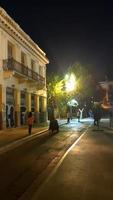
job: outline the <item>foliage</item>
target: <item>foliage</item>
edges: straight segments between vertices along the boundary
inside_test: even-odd
[[[48,101],[48,105],[49,107],[53,107],[53,109],[56,109],[60,115],[65,112],[66,112],[67,106],[67,102],[73,98],[74,98],[79,101],[79,104],[81,101],[81,107],[83,106],[86,98],[90,96],[92,96],[92,77],[88,70],[86,66],[81,65],[81,64],[78,63],[71,66],[70,66],[65,74],[70,74],[71,76],[72,72],[75,76],[76,78],[76,87],[73,91],[68,93],[65,89],[65,82],[64,75],[60,74],[60,75],[51,73],[53,74],[47,76],[47,83]]]
[[[70,73],[74,73],[76,77],[77,81],[76,96],[80,101],[81,101],[87,98],[88,97],[93,95],[92,93],[93,81],[92,76],[89,71],[87,67],[87,66],[82,65],[78,63],[77,63],[73,65],[68,68],[68,72]]]
[[[64,86],[64,81],[63,77],[65,76],[61,75],[52,74],[48,76],[47,77],[47,85],[48,101],[48,106],[53,108],[57,110],[57,114],[58,112],[59,114],[60,115],[66,112],[67,103],[68,101],[71,97],[71,96],[64,92],[63,88]]]

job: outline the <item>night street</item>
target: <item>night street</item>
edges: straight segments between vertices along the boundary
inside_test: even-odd
[[[77,120],[72,120],[70,124],[60,127],[60,131],[58,134],[50,135],[48,133],[43,135],[38,136],[35,139],[25,143],[19,147],[5,153],[0,156],[0,186],[1,184],[0,191],[0,199],[5,199],[9,200],[16,199],[20,198],[25,192],[29,193],[30,189],[30,193],[29,197],[35,193],[35,189],[37,190],[38,187],[45,179],[50,173],[56,165],[66,151],[75,141],[80,135],[84,132],[91,122],[85,121],[82,123],[78,123]]]
[[[111,131],[107,126],[105,129],[105,125],[103,122],[103,127],[99,130],[93,127],[89,128],[87,132],[83,136],[73,147],[68,153],[61,161],[60,163],[55,169],[39,190],[31,197],[26,199],[33,200],[59,200],[75,200],[73,199],[80,200],[113,200],[113,128]]]
[[[43,1],[37,0],[27,1],[8,1],[1,0],[0,3],[0,200],[113,200],[113,2],[103,1],[103,2],[60,0],[49,0]]]

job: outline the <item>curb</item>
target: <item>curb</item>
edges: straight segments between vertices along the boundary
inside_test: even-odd
[[[36,139],[34,138],[38,136],[36,135],[39,135],[49,130],[47,129],[49,128],[47,128],[43,130],[31,135],[26,136],[20,139],[14,140],[16,141],[10,142],[11,143],[4,145],[6,146],[0,147],[0,154],[6,153],[6,152],[11,150],[19,146],[20,146],[26,142],[33,140],[31,139]],[[59,126],[64,126],[62,125],[68,124],[66,122],[64,123],[59,124]]]
[[[0,148],[0,154],[2,154],[19,146],[23,144],[28,141],[30,141],[36,137],[38,136],[36,135],[39,135],[49,130],[47,129],[40,131],[32,135],[29,135],[23,138],[19,139],[17,139],[17,140],[6,145]]]

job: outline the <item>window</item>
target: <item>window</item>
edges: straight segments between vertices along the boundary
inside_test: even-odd
[[[41,113],[43,109],[43,97],[41,95],[39,98],[39,112]]]
[[[14,89],[13,88],[7,87],[6,90],[6,103],[10,105],[14,105]]]
[[[35,110],[35,95],[33,94],[31,94],[31,109],[33,113]]]
[[[26,93],[23,91],[21,91],[21,106],[25,106],[26,104]]]
[[[34,72],[35,70],[35,64],[34,60],[31,60],[31,68]]]
[[[22,52],[21,53],[21,63],[24,65],[26,65],[26,54]]]
[[[43,67],[41,66],[39,66],[39,75],[43,76]]]
[[[13,56],[13,46],[9,41],[8,43],[8,59],[12,58]]]

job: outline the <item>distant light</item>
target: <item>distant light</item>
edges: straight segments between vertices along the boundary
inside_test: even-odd
[[[69,79],[69,75],[67,73],[65,76],[65,80],[68,80]]]
[[[66,75],[66,79],[67,77],[65,85],[67,93],[68,92],[70,92],[76,89],[76,78],[74,74],[69,75],[71,76]]]
[[[67,103],[67,105],[76,107],[77,106],[79,105],[77,100],[73,99]]]

